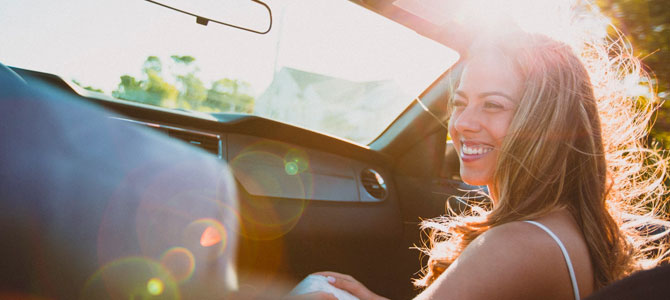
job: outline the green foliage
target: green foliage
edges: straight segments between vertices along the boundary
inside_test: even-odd
[[[221,79],[212,83],[212,87],[208,90],[204,105],[213,109],[220,108],[224,111],[228,111],[242,113],[252,113],[254,106],[254,99],[245,92],[250,89],[249,85],[247,83],[236,80],[226,79]]]
[[[142,82],[137,80],[133,77],[129,75],[124,75],[120,78],[122,83],[119,83],[118,88],[114,91],[112,91],[112,96],[122,99],[145,103],[149,103],[148,99],[145,99],[146,93],[145,89]],[[158,106],[159,104],[153,104]]]
[[[630,39],[636,56],[641,58],[648,71],[655,76],[655,85],[657,89],[657,94],[661,101],[664,101],[657,114],[655,123],[650,135],[653,140],[658,142],[666,149],[670,149],[670,11],[667,0],[598,0],[597,3],[604,13],[610,17],[615,25]]]
[[[103,93],[105,92],[101,89],[92,87],[93,86],[85,86],[78,81],[76,80],[72,80],[72,82],[81,87],[87,90],[95,92]]]
[[[139,80],[132,76],[128,75],[121,76],[117,89],[112,92],[112,96],[122,99],[163,107],[214,112],[226,112],[253,113],[254,99],[250,94],[251,89],[248,83],[234,79],[223,78],[212,83],[209,89],[197,75],[198,69],[193,63],[197,60],[191,56],[183,56],[173,55],[171,57],[176,73],[164,75],[164,65],[157,56],[148,56],[142,67],[142,73],[143,79]]]
[[[179,96],[179,100],[180,106],[186,108],[186,106],[191,109],[197,110],[206,99],[207,97],[207,90],[204,85],[203,82],[192,73],[184,75],[178,75],[177,78],[178,82],[182,85],[181,92]]]
[[[172,55],[171,58],[177,63],[189,64],[195,61],[195,58],[191,56],[182,56]]]
[[[151,70],[155,71],[156,73],[160,73],[162,70],[162,64],[159,58],[155,56],[149,56],[145,61],[143,67],[143,72],[147,72]]]
[[[132,76],[128,75],[121,76],[121,81],[116,90],[112,91],[112,96],[122,99],[158,106],[171,106],[170,104],[175,103],[176,98],[179,93],[175,87],[163,79],[161,74],[162,68],[162,64],[159,58],[154,56],[149,56],[146,60],[143,65],[142,71],[146,78],[143,80],[138,80]]]

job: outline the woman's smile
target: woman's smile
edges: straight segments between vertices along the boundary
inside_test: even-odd
[[[493,150],[492,146],[475,142],[469,142],[461,141],[462,147],[461,145],[460,157],[462,162],[466,163],[475,161],[489,154]]]

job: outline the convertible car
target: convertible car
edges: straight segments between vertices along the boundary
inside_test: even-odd
[[[420,1],[228,1],[233,4],[130,1],[56,3],[36,0],[1,4],[0,62],[11,67],[3,70],[3,109],[2,164],[3,236],[9,246],[3,256],[4,297],[104,298],[151,297],[209,298],[223,295],[222,290],[237,289],[261,297],[282,296],[309,273],[328,269],[353,275],[379,294],[398,299],[409,298],[417,293],[412,284],[421,267],[419,224],[422,219],[440,216],[448,207],[463,207],[453,196],[477,189],[463,184],[458,177],[458,162],[447,138],[445,110],[452,70],[459,60],[460,35],[439,28]],[[211,283],[226,276],[232,284]],[[202,288],[220,285],[221,289]]]
[[[328,270],[350,274],[380,295],[396,299],[412,298],[417,292],[412,283],[425,262],[416,248],[421,246],[420,221],[466,206],[455,195],[476,194],[478,189],[459,181],[458,162],[446,133],[446,101],[462,51],[472,36],[465,22],[455,20],[448,0],[443,15],[423,0],[229,1],[230,5],[191,1],[31,1],[4,2],[0,11],[0,62],[4,63],[0,95],[3,100],[1,137],[2,253],[0,297],[33,299],[176,298],[198,299],[224,297],[229,290],[238,290],[250,297],[281,297],[310,272]]]

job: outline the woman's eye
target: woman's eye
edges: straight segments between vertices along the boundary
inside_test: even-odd
[[[463,107],[467,105],[467,104],[464,100],[458,99],[453,99],[452,102],[452,106],[455,107]]]
[[[488,101],[484,103],[484,108],[491,109],[503,109],[504,107],[504,106],[498,103],[490,101]]]

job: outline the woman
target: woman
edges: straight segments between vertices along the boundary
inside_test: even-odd
[[[643,108],[617,91],[596,95],[593,86],[602,87],[606,79],[591,80],[586,67],[595,67],[589,60],[582,61],[569,46],[540,35],[519,33],[493,39],[484,39],[473,44],[449,104],[449,132],[460,158],[460,174],[465,183],[487,186],[493,209],[477,215],[448,217],[423,224],[431,231],[431,249],[426,251],[430,258],[425,275],[417,284],[426,288],[416,299],[579,299],[637,269],[646,253],[643,245],[651,239],[628,227],[656,221],[654,214],[643,214],[640,208],[653,200],[662,199],[663,186],[655,180],[664,176],[664,161],[656,160],[657,164],[647,165],[653,173],[643,167],[644,154],[639,141],[649,118],[649,109]],[[332,272],[320,272],[334,285],[362,299],[380,298],[350,276]],[[661,250],[647,267],[656,263],[668,252]],[[584,51],[601,55],[599,48],[592,45]],[[619,106],[606,107],[608,97]],[[639,179],[639,174],[651,174],[645,179]],[[634,114],[638,118],[630,121],[629,114]],[[603,58],[591,54],[590,59]]]

